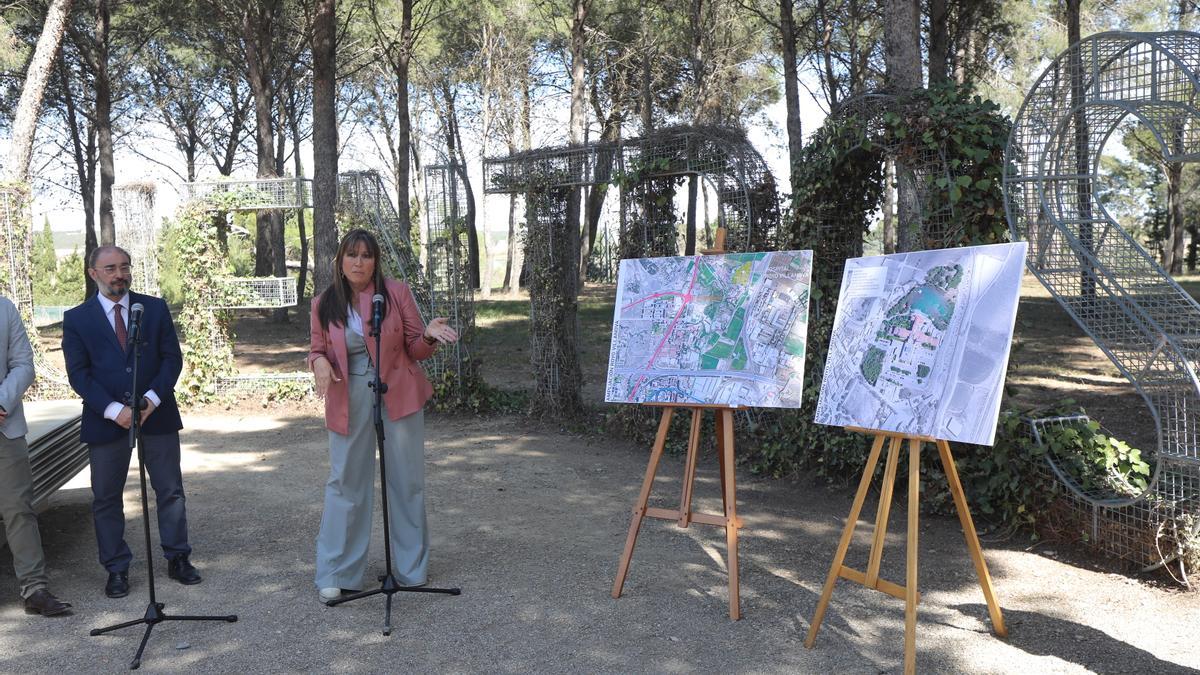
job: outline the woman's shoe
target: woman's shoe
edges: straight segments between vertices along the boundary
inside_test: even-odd
[[[342,589],[337,587],[331,587],[329,588],[322,588],[319,592],[319,598],[322,603],[327,605],[334,600],[340,597],[342,593]]]

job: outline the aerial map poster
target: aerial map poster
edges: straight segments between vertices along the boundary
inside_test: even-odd
[[[802,394],[812,251],[781,251],[681,257],[626,259],[620,262],[605,401],[643,403],[651,402],[766,407],[798,408]]]
[[[1027,245],[1016,243],[917,252],[847,260],[816,413],[817,423],[891,431],[984,445],[993,443],[1014,324]]]

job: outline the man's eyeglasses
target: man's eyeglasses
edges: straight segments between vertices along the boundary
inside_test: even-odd
[[[118,271],[124,274],[130,273],[132,268],[130,264],[117,265],[108,265],[98,268],[92,268],[103,272],[107,275],[112,275]]]

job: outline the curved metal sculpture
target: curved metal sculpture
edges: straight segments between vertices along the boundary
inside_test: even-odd
[[[1029,241],[1027,266],[1134,386],[1146,403],[1155,422],[1159,439],[1155,470],[1145,495],[1120,507],[1107,495],[1090,493],[1064,478],[1078,506],[1090,514],[1095,544],[1114,555],[1148,566],[1160,561],[1194,532],[1200,517],[1200,337],[1200,307],[1112,217],[1097,198],[1099,158],[1104,145],[1122,121],[1132,116],[1154,135],[1167,162],[1200,161],[1200,35],[1185,32],[1141,33],[1109,32],[1088,37],[1061,54],[1038,79],[1017,116],[1006,153],[1005,197],[1012,237]]]

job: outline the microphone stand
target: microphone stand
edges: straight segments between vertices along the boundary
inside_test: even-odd
[[[379,588],[341,596],[328,602],[328,607],[383,593],[386,597],[383,636],[391,636],[391,625],[392,595],[401,592],[430,593],[460,595],[461,588],[404,587],[400,585],[393,572],[390,545],[390,530],[388,500],[388,488],[384,446],[385,434],[383,420],[382,396],[387,390],[388,385],[381,380],[381,334],[381,315],[377,305],[372,320],[370,336],[374,338],[376,358],[373,381],[369,385],[374,393],[373,417],[375,429],[381,485],[386,573],[379,578],[382,583]]]
[[[214,616],[171,616],[163,612],[165,604],[156,601],[152,544],[151,542],[145,458],[143,445],[140,441],[141,426],[140,413],[145,407],[142,394],[138,389],[138,364],[141,351],[140,320],[132,323],[129,339],[134,349],[130,393],[131,421],[128,440],[131,453],[135,448],[138,456],[143,527],[144,527],[149,601],[142,618],[91,630],[89,635],[96,636],[131,626],[142,624],[146,625],[142,639],[129,668],[134,671],[140,667],[142,656],[154,626],[165,621],[214,621],[237,622],[237,615]]]

